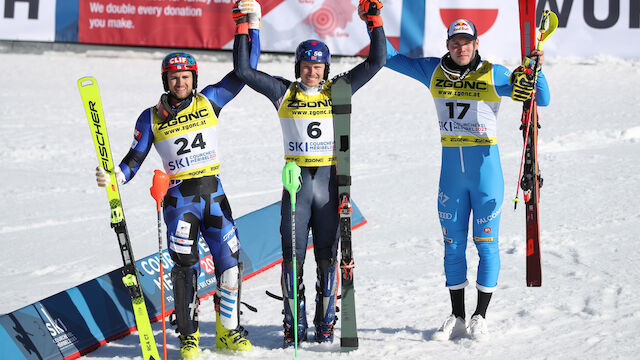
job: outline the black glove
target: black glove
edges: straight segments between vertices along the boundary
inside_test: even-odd
[[[360,0],[359,7],[359,13],[363,19],[363,21],[365,17],[367,22],[368,27],[368,31],[371,32],[374,27],[379,27],[383,25],[382,19],[380,15],[380,9],[384,6],[380,0]]]
[[[512,86],[511,98],[516,101],[523,102],[530,99],[534,88],[534,80],[533,73],[532,69],[520,66],[514,70],[510,77],[510,83]]]

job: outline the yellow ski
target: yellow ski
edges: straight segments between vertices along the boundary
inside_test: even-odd
[[[132,309],[134,314],[144,360],[156,360],[160,359],[151,327],[142,289],[139,282],[137,270],[129,238],[114,169],[114,164],[109,143],[98,86],[94,77],[84,77],[78,80],[78,86],[85,109],[98,159],[100,165],[110,177],[110,182],[106,188],[111,211],[111,226],[116,233],[123,261],[123,282],[132,299]]]

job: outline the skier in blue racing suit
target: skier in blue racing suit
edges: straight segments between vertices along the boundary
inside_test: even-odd
[[[504,192],[504,184],[496,135],[497,116],[502,96],[509,96],[518,101],[528,100],[533,90],[533,83],[530,69],[520,66],[512,73],[502,65],[493,64],[481,58],[478,52],[477,30],[471,20],[459,19],[449,25],[446,45],[449,52],[442,57],[412,58],[400,54],[387,42],[387,67],[422,82],[430,91],[436,106],[441,134],[442,160],[438,199],[438,212],[443,233],[445,253],[444,262],[446,285],[449,289],[453,312],[433,336],[437,341],[469,335],[480,340],[488,335],[485,318],[490,299],[497,286],[500,263],[498,244],[499,224]],[[465,321],[464,289],[468,283],[466,255],[468,224],[472,211],[473,239],[479,255],[476,285],[478,293],[478,304],[467,329]],[[537,105],[546,106],[551,98],[544,74],[540,73],[537,82]],[[541,65],[543,61],[543,52],[534,50],[528,58],[539,57]]]
[[[206,86],[201,92],[197,92],[198,67],[193,55],[182,52],[175,52],[166,56],[162,63],[162,78],[165,91],[158,104],[143,111],[136,122],[133,143],[128,153],[115,169],[117,179],[120,185],[130,181],[139,169],[153,144],[161,157],[165,171],[170,177],[170,187],[163,202],[169,252],[175,264],[171,272],[175,302],[175,322],[181,345],[180,354],[183,359],[195,359],[198,355],[199,334],[198,323],[198,278],[200,271],[198,243],[200,236],[204,239],[212,254],[217,282],[217,289],[214,298],[216,312],[216,347],[240,351],[251,350],[251,344],[246,337],[247,333],[240,325],[240,294],[242,270],[238,261],[240,245],[230,206],[222,186],[219,175],[220,161],[217,148],[218,139],[218,117],[223,107],[239,93],[245,85],[232,70],[217,84]],[[255,3],[246,12],[238,31],[251,38],[251,49],[248,58],[252,68],[256,68],[260,51],[259,40],[260,7]],[[98,168],[96,173],[99,186],[105,186],[108,181],[103,169]]]
[[[283,256],[281,285],[284,299],[284,347],[294,345],[293,316],[293,306],[298,306],[298,341],[304,341],[307,337],[307,326],[302,270],[306,253],[308,234],[312,230],[315,260],[317,264],[316,307],[314,321],[316,342],[332,342],[335,321],[337,250],[339,237],[338,196],[337,192],[336,159],[331,100],[331,89],[334,79],[329,80],[330,55],[328,47],[322,41],[308,40],[300,43],[296,51],[295,75],[298,80],[293,82],[252,69],[249,65],[247,35],[236,35],[234,47],[234,66],[239,77],[250,87],[266,96],[278,111],[283,135],[285,161],[294,161],[301,167],[302,186],[297,195],[295,216],[298,299],[293,299],[291,219],[289,193],[283,190],[280,228]],[[380,12],[382,5],[378,0],[360,0],[360,7],[365,9],[368,28],[371,35],[370,55],[365,61],[346,73],[339,75],[347,78],[354,93],[374,76],[385,63],[385,39]]]

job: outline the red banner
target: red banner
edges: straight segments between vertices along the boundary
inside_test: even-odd
[[[79,15],[78,42],[88,43],[195,48],[220,48],[233,39],[234,25],[231,15],[232,2],[228,0],[89,0],[80,2]]]

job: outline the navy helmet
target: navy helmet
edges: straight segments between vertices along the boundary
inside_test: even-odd
[[[295,60],[295,74],[296,78],[300,78],[300,61],[306,61],[320,63],[325,63],[324,80],[328,79],[329,70],[331,59],[330,51],[327,45],[321,41],[317,40],[307,40],[300,43],[296,49]]]
[[[197,89],[197,74],[198,76],[197,64],[194,57],[190,54],[183,52],[175,52],[169,54],[163,59],[162,64],[162,78],[165,91],[169,90],[168,86],[168,82],[167,73],[174,70],[180,70],[191,71],[193,74],[193,90]]]

